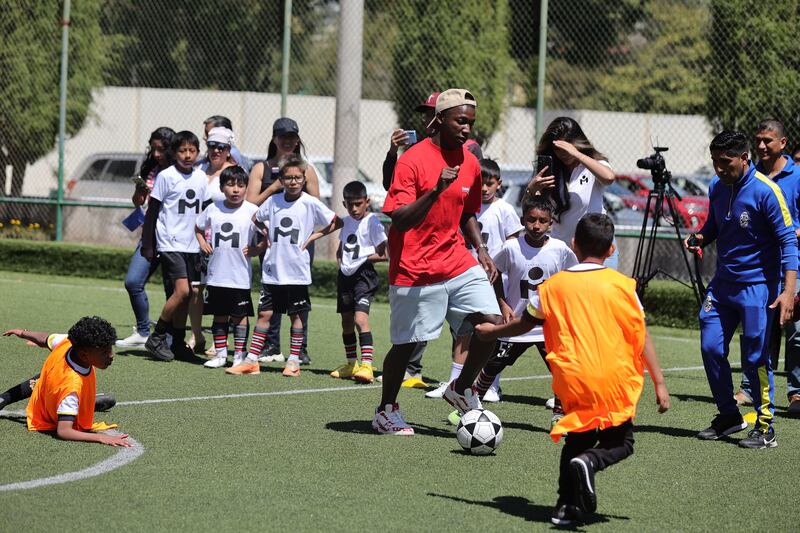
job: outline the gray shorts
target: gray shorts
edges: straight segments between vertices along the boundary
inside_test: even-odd
[[[433,340],[438,338],[445,319],[459,336],[472,332],[472,324],[464,319],[470,314],[479,313],[486,315],[500,315],[499,307],[493,290],[484,271],[479,264],[452,279],[434,284],[422,286],[404,286],[390,285],[389,292],[391,315],[390,337],[393,344],[405,344]]]

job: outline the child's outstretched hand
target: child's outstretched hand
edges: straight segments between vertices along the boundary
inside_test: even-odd
[[[118,446],[127,447],[133,447],[133,444],[127,440],[128,434],[124,434],[120,435],[101,435],[100,443],[116,447]]]
[[[211,255],[213,253],[213,249],[211,245],[206,241],[200,243],[200,245],[201,251],[207,255]]]
[[[663,413],[667,411],[671,407],[670,398],[665,382],[655,386],[656,400],[657,400],[658,410],[659,413]]]
[[[16,336],[22,338],[25,331],[24,329],[12,329],[6,331],[1,335],[6,336]],[[31,340],[25,339],[26,344],[33,347],[38,347],[38,345]]]

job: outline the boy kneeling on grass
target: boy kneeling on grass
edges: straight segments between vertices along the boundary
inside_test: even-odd
[[[68,336],[16,329],[5,331],[4,336],[14,335],[52,350],[45,362],[26,409],[28,430],[33,431],[54,431],[57,437],[64,440],[95,442],[116,446],[131,447],[132,443],[126,440],[128,435],[113,436],[93,432],[116,427],[94,422],[95,398],[96,385],[94,367],[105,369],[112,363],[116,332],[109,322],[99,317],[94,316],[82,318],[69,329]]]
[[[670,400],[655,350],[646,329],[643,311],[635,291],[635,281],[602,264],[613,252],[614,225],[605,214],[588,214],[578,222],[572,247],[580,263],[550,277],[530,296],[528,307],[521,317],[502,325],[483,324],[476,326],[476,334],[485,341],[524,333],[543,321],[545,343],[549,351],[546,357],[553,376],[552,389],[560,399],[565,414],[552,428],[550,434],[555,442],[567,434],[560,461],[559,496],[551,521],[562,526],[582,521],[584,515],[596,511],[594,474],[624,459],[633,453],[633,418],[642,389],[645,364],[653,380],[659,413],[669,410]]]

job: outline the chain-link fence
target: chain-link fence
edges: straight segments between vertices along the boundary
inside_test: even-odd
[[[622,226],[638,234],[650,174],[636,167],[636,160],[651,153],[654,145],[670,147],[665,157],[680,196],[676,223],[683,228],[696,226],[703,220],[709,174],[708,144],[714,130],[724,125],[751,132],[757,120],[769,115],[785,120],[792,144],[800,114],[791,108],[798,77],[795,33],[798,1],[763,7],[741,0],[712,1],[696,0],[562,0],[549,2],[546,24],[541,24],[542,3],[525,0],[467,0],[457,3],[420,0],[364,1],[362,84],[358,158],[361,178],[379,183],[391,133],[397,126],[424,131],[415,109],[431,92],[453,86],[469,87],[480,102],[475,132],[485,155],[496,159],[509,177],[530,175],[537,137],[536,112],[540,27],[546,28],[543,127],[558,115],[575,117],[597,149],[606,154],[621,180],[608,190],[607,205]],[[138,171],[150,132],[161,126],[202,132],[204,119],[215,114],[231,118],[240,151],[254,160],[265,158],[274,120],[280,116],[284,33],[290,27],[289,75],[285,114],[297,120],[307,155],[328,182],[332,179],[340,2],[328,0],[293,0],[289,25],[284,18],[286,0],[176,0],[166,3],[153,0],[81,0],[72,6],[69,40],[69,76],[64,171],[64,239],[131,246],[139,236],[119,223],[131,211],[132,177]],[[58,157],[54,141],[57,131],[62,2],[13,2],[0,13],[0,158],[3,164],[0,215],[2,237],[55,238]]]

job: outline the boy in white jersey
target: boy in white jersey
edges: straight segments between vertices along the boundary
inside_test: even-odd
[[[195,359],[192,350],[184,343],[189,300],[192,292],[191,282],[201,279],[198,267],[199,255],[199,245],[195,236],[195,223],[205,197],[207,180],[204,170],[193,167],[199,152],[199,140],[191,131],[181,131],[174,136],[171,148],[176,163],[158,174],[149,202],[143,230],[141,254],[151,261],[157,252],[160,257],[163,275],[173,281],[174,291],[165,304],[154,330],[145,345],[152,356],[159,360],[170,361],[176,358],[187,360]],[[173,346],[167,346],[166,335],[171,329]]]
[[[248,179],[246,171],[242,167],[235,166],[224,169],[219,179],[220,187],[225,199],[211,204],[197,217],[196,236],[202,251],[210,256],[208,262],[206,296],[204,314],[213,315],[212,333],[216,355],[203,365],[209,368],[219,368],[225,366],[227,359],[227,342],[230,324],[234,329],[234,367],[244,359],[249,326],[248,318],[254,314],[251,297],[252,269],[249,257],[258,253],[267,246],[265,242],[251,250],[249,246],[256,229],[251,219],[259,207],[244,200]],[[211,243],[206,238],[206,234],[210,235]]]
[[[557,272],[578,264],[577,257],[565,242],[546,235],[553,223],[552,214],[553,206],[545,197],[535,196],[523,206],[524,234],[515,239],[506,241],[499,252],[494,257],[495,264],[504,279],[497,278],[494,285],[501,311],[506,322],[522,315],[530,296],[540,284]],[[526,333],[512,337],[500,338],[493,354],[477,378],[476,385],[479,394],[483,396],[505,367],[512,365],[530,346],[536,346],[543,359],[546,355],[542,326],[538,325]],[[554,408],[553,424],[564,414],[557,397]]]
[[[268,248],[262,267],[262,286],[258,310],[258,318],[247,357],[241,363],[225,371],[231,374],[259,373],[258,359],[267,340],[269,323],[273,313],[287,313],[292,321],[290,331],[291,353],[282,374],[286,377],[296,377],[300,375],[300,355],[303,339],[303,331],[300,313],[311,309],[308,287],[311,283],[310,255],[306,248],[311,242],[340,228],[342,223],[335,213],[316,198],[304,192],[306,164],[299,156],[290,153],[280,164],[280,178],[284,192],[270,196],[257,210],[252,220],[265,233]],[[324,226],[321,231],[314,232],[314,226]]]
[[[337,252],[337,259],[340,267],[337,279],[337,312],[341,314],[343,332],[342,337],[345,349],[346,363],[330,373],[331,377],[344,379],[351,378],[358,382],[372,383],[374,379],[373,366],[373,340],[368,319],[371,302],[379,286],[378,276],[373,266],[374,262],[387,261],[386,248],[387,237],[382,224],[374,214],[367,212],[369,202],[365,185],[357,180],[345,185],[343,192],[344,200],[343,204],[350,214],[343,219],[343,227]],[[361,361],[359,365],[355,329],[358,328],[358,343],[361,347]]]
[[[523,228],[516,212],[510,204],[498,196],[498,191],[502,184],[500,168],[493,159],[480,159],[482,183],[481,207],[477,219],[481,233],[482,245],[492,257],[498,252],[507,239],[513,239]],[[443,383],[437,388],[424,394],[428,398],[441,398],[448,384],[459,376],[466,358],[471,334],[459,335],[451,330],[454,337],[453,348],[453,357],[450,376],[447,383]],[[500,402],[498,377],[498,384],[494,384],[489,392],[485,394],[483,400],[487,402]],[[472,253],[477,257],[477,252],[471,248]],[[468,248],[472,247],[467,243]]]

